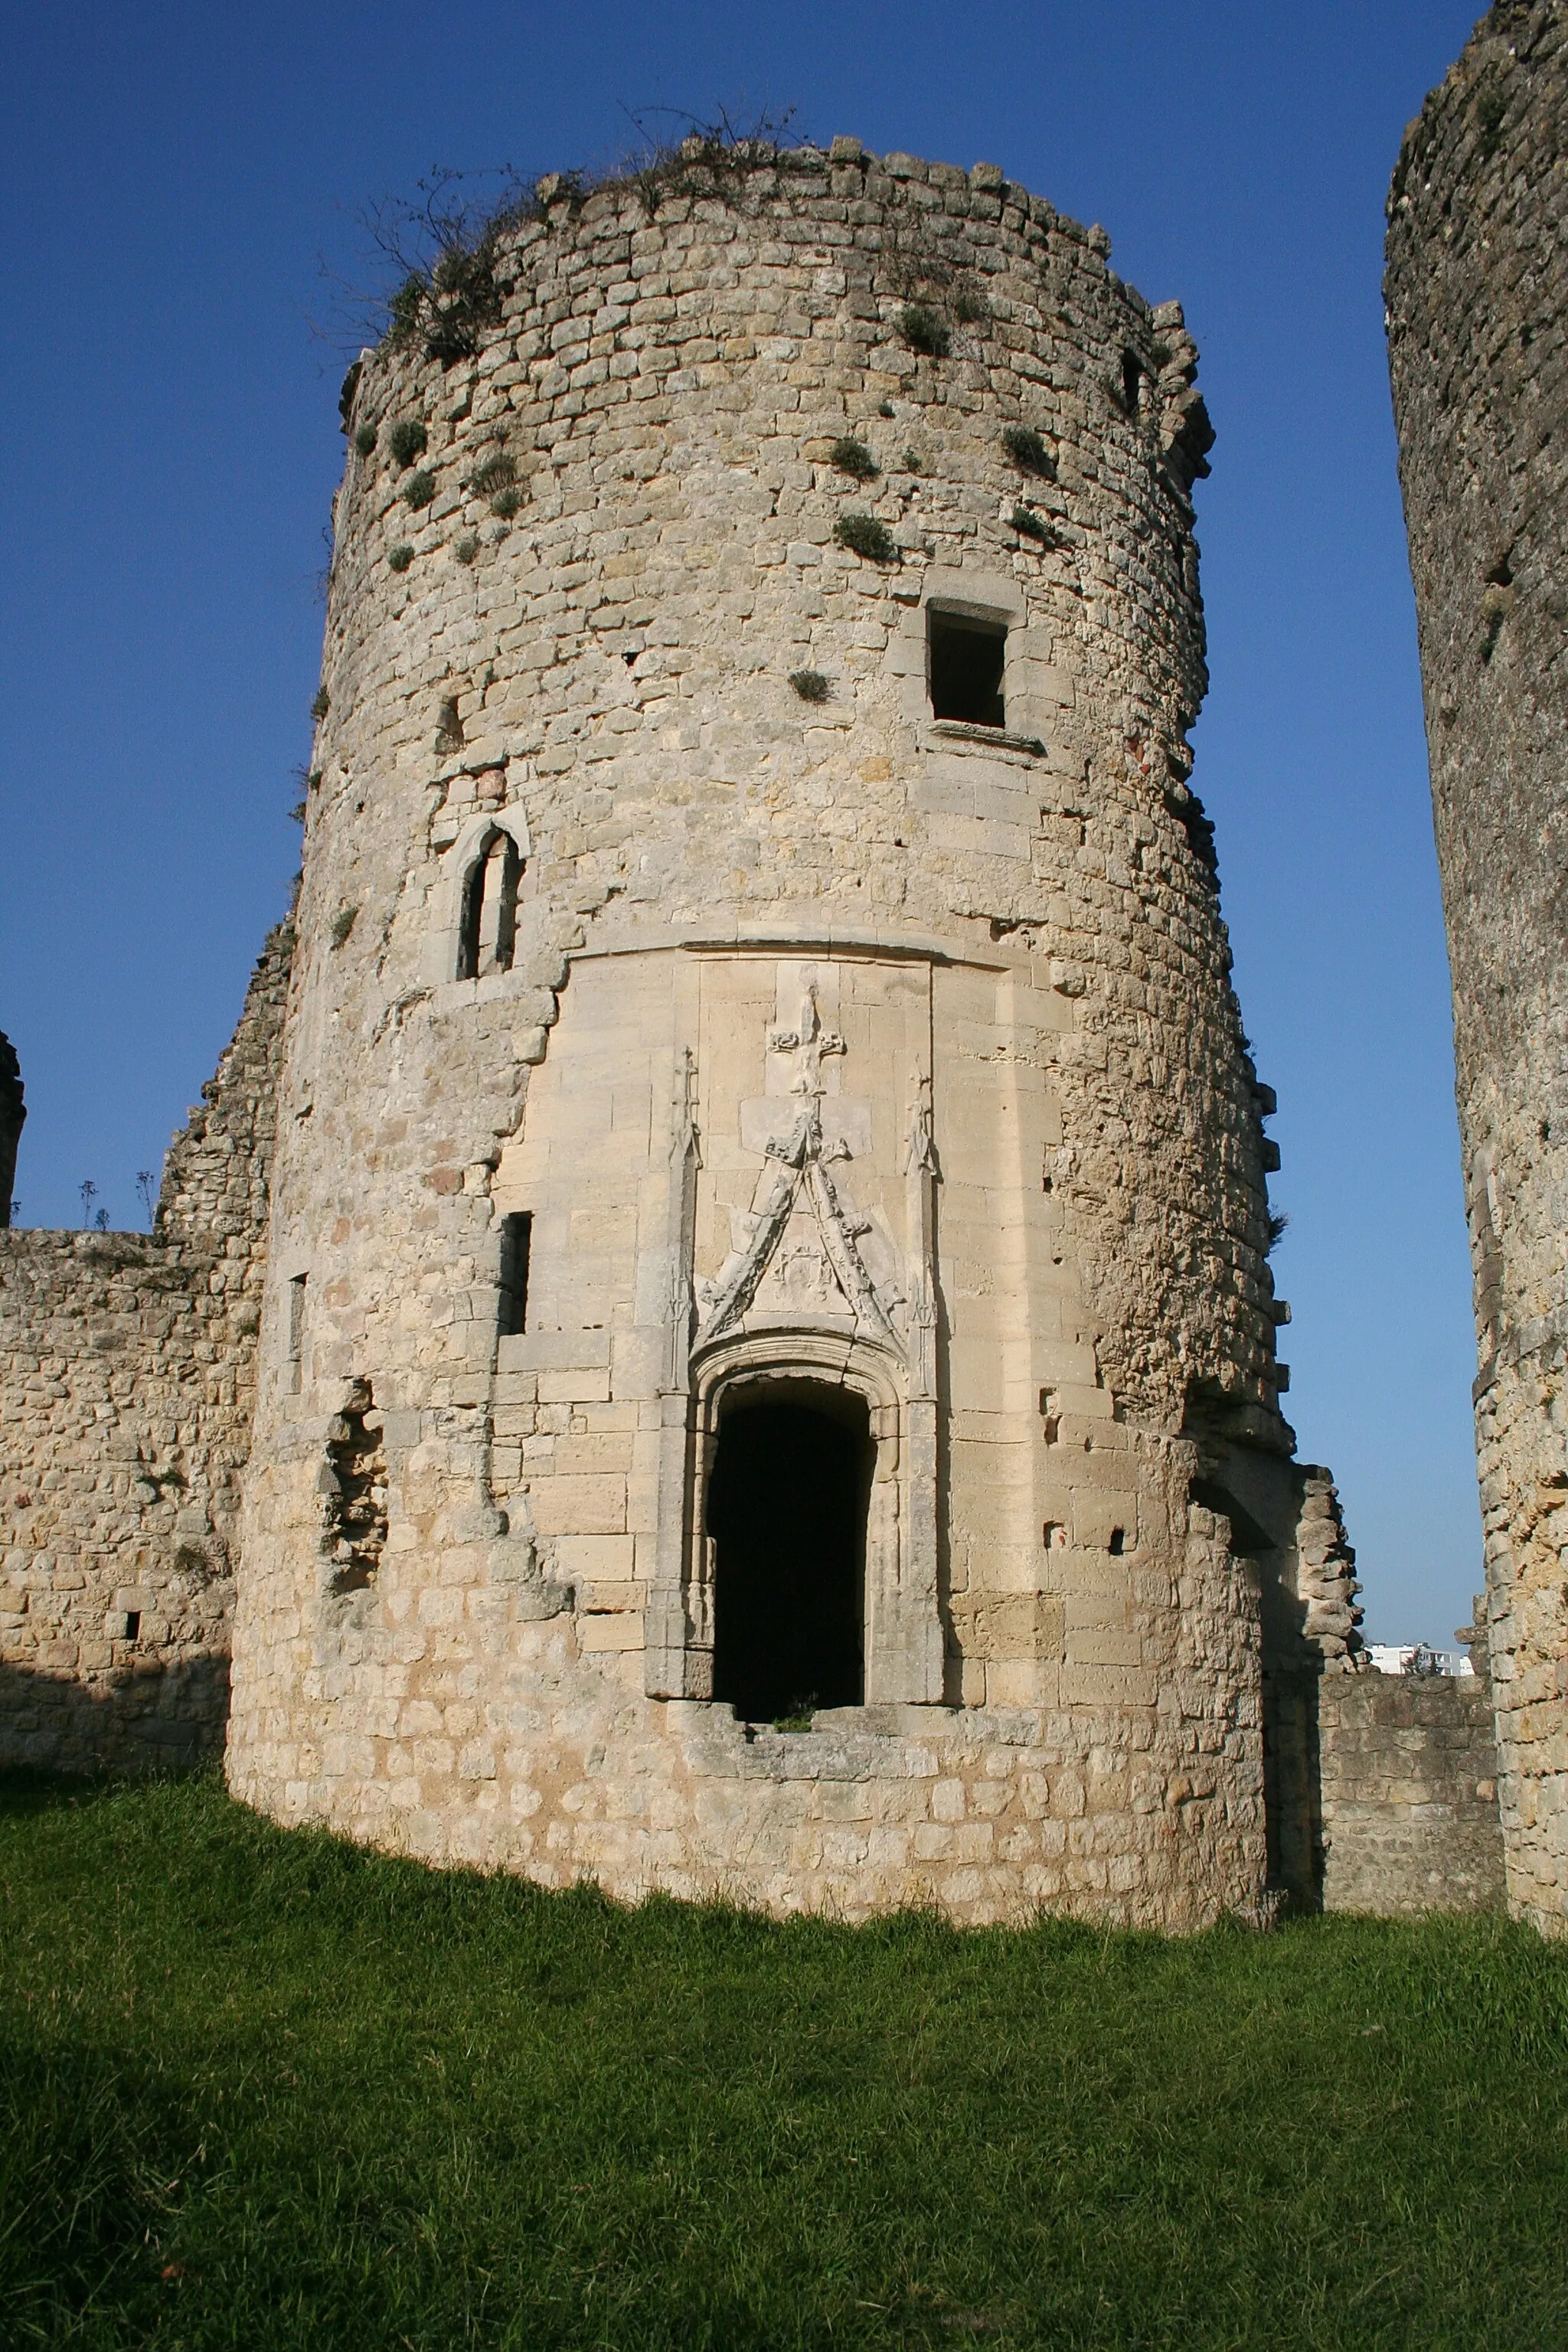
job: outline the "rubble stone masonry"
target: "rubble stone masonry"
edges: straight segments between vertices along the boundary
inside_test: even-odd
[[[220,1752],[226,1725],[229,1632],[240,1474],[249,1450],[275,1077],[291,937],[286,927],[273,933],[256,970],[237,1031],[200,1107],[170,1149],[153,1234],[0,1231],[0,1760],[68,1770],[161,1769]]]
[[[1504,1868],[1496,1787],[1497,1769],[1491,1694],[1484,1675],[1464,1676],[1363,1673],[1326,1678],[1320,1692],[1319,1744],[1324,1860],[1322,1898],[1325,1910],[1396,1915],[1425,1911],[1493,1907],[1504,1897]]]
[[[562,181],[422,301],[352,376],[285,1059],[235,1629],[230,1785],[260,1809],[418,1853],[606,1884],[861,1913],[921,1899],[973,1920],[1048,1907],[1183,1927],[1317,1880],[1306,1770],[1316,1676],[1353,1663],[1355,1583],[1329,1479],[1292,1462],[1268,1265],[1267,1091],[1247,1058],[1186,737],[1205,686],[1191,490],[1210,437],[1180,308],[1152,308],[1107,268],[1108,245],[983,164],[968,172],[839,142],[831,152],[727,157],[585,194]],[[713,1496],[729,1431],[769,1402],[847,1428],[865,1450],[854,1700],[752,1721],[726,1699],[724,1538]]]
[[[1474,1271],[1479,1368],[1475,1394],[1487,1568],[1486,1612],[1500,1760],[1500,1795],[1511,1905],[1556,1934],[1568,1925],[1568,953],[1563,899],[1568,818],[1563,749],[1568,730],[1568,353],[1563,305],[1568,280],[1568,8],[1556,0],[1494,6],[1406,136],[1390,196],[1386,289],[1390,359],[1418,620],[1434,805],[1453,983],[1459,1117]]]

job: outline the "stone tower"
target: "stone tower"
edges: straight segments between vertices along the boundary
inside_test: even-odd
[[[1497,1706],[1503,1819],[1513,1905],[1560,1933],[1568,1922],[1568,938],[1563,897],[1568,861],[1568,683],[1563,653],[1568,553],[1568,357],[1564,339],[1568,234],[1568,6],[1509,3],[1493,8],[1405,138],[1390,197],[1386,291],[1393,387],[1418,620],[1434,804],[1453,985],[1459,1113],[1473,1262],[1480,1370],[1474,1391],[1486,1542],[1486,1615]]]
[[[586,193],[564,179],[399,300],[393,333],[353,372],[281,1094],[258,1408],[235,1628],[230,1783],[256,1805],[430,1856],[500,1862],[534,1874],[862,1911],[922,1898],[974,1919],[1040,1904],[1182,1927],[1312,1871],[1295,1718],[1271,1745],[1274,1842],[1265,1825],[1264,1664],[1282,1688],[1354,1646],[1352,1581],[1328,1476],[1291,1464],[1268,1265],[1266,1112],[1231,990],[1212,846],[1184,742],[1205,684],[1190,488],[1210,439],[1179,306],[1153,309],[1107,269],[1108,244],[1004,179],[837,142],[830,153],[690,147],[665,173]]]

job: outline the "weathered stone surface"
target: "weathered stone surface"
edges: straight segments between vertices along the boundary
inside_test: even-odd
[[[1484,1677],[1389,1675],[1366,1672],[1327,1676],[1321,1692],[1319,1730],[1325,1865],[1322,1898],[1326,1910],[1394,1914],[1500,1906],[1504,1892],[1503,1848],[1497,1800],[1497,1760],[1491,1696]]]
[[[0,1760],[69,1769],[171,1768],[221,1750],[227,1714],[228,1657],[240,1474],[249,1450],[273,1099],[291,933],[274,932],[254,973],[241,1021],[203,1101],[169,1150],[153,1235],[17,1229],[0,1234]]]
[[[840,142],[697,193],[552,187],[500,248],[501,315],[466,358],[395,342],[366,355],[351,394],[287,1045],[235,1639],[230,1785],[260,1808],[421,1853],[572,1878],[858,1913],[919,1899],[974,1920],[1047,1906],[1186,1927],[1264,1895],[1264,1662],[1299,1678],[1355,1651],[1354,1580],[1326,1476],[1291,1464],[1268,1260],[1267,1108],[1242,1037],[1206,826],[1184,741],[1205,684],[1190,488],[1211,438],[1179,306],[1155,311],[1105,268],[1108,243],[1005,182]],[[745,1725],[715,1702],[708,1475],[726,1410],[780,1387],[845,1391],[870,1428],[861,1708],[821,1710],[809,1732]],[[1005,631],[1000,712],[936,709],[931,664],[943,628]],[[509,1322],[508,1220],[530,1219],[526,1324]],[[1300,1824],[1281,1869],[1310,1893],[1317,1857]],[[415,477],[392,453],[397,425],[424,432]]]
[[[1186,780],[1204,669],[1190,490],[1211,438],[1179,305],[1151,309],[1104,268],[1110,246],[980,165],[970,174],[843,142],[662,196],[557,184],[500,247],[500,305],[470,352],[389,344],[353,376],[298,926],[269,942],[232,1048],[169,1160],[153,1237],[13,1234],[0,1254],[7,1544],[4,1752],[51,1763],[178,1761],[216,1738],[234,1598],[230,1784],[263,1809],[438,1859],[856,1915],[918,1900],[977,1921],[1047,1907],[1181,1927],[1321,1895],[1320,1691],[1357,1667],[1356,1583],[1330,1474],[1292,1461],[1267,1255],[1268,1113],[1232,994],[1209,827]],[[832,1404],[866,1433],[855,1704],[816,1706],[807,1730],[740,1720],[720,1684],[710,1484],[729,1412],[769,1396]],[[997,675],[962,709],[941,682],[979,632]]]
[[[1435,814],[1453,983],[1459,1115],[1473,1259],[1479,1360],[1476,1412],[1487,1564],[1487,1611],[1511,1905],[1555,1933],[1568,1927],[1568,944],[1562,899],[1568,824],[1563,751],[1568,712],[1563,643],[1568,551],[1568,364],[1563,327],[1568,197],[1568,12],[1560,0],[1495,5],[1405,138],[1390,199],[1386,289],[1391,366],[1419,629]]]

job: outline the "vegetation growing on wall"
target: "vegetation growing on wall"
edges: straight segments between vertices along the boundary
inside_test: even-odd
[[[932,357],[947,357],[951,345],[951,335],[946,320],[933,305],[924,302],[911,302],[903,306],[898,319],[899,332],[908,347],[918,353]]]
[[[474,355],[500,320],[514,282],[510,254],[511,236],[525,222],[546,218],[558,204],[575,211],[597,189],[621,187],[634,192],[649,217],[668,198],[716,199],[731,206],[744,202],[753,175],[776,167],[791,112],[735,120],[722,110],[707,123],[672,110],[650,110],[632,117],[637,138],[631,151],[600,172],[555,172],[529,181],[510,171],[477,176],[501,184],[487,196],[472,192],[476,176],[442,169],[420,183],[414,200],[391,200],[371,209],[364,221],[376,246],[400,276],[385,305],[384,340],[394,348],[416,349],[446,367]],[[663,115],[675,129],[654,128]],[[803,161],[826,161],[805,150]]]
[[[844,436],[835,440],[829,453],[829,460],[833,467],[856,480],[863,482],[876,478],[880,470],[875,457],[866,445],[853,436]]]
[[[1003,446],[1011,463],[1021,471],[1044,478],[1055,478],[1055,463],[1042,436],[1035,429],[1016,425],[1010,425],[1005,428],[1002,436]]]
[[[852,511],[842,515],[835,521],[833,535],[837,544],[868,560],[884,563],[897,561],[900,551],[890,532],[879,520],[867,513]]]
[[[416,418],[405,418],[395,421],[387,435],[387,447],[395,464],[402,468],[409,467],[425,451],[427,445],[427,432],[424,422]]]

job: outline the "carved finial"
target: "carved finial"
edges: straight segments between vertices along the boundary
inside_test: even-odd
[[[679,1167],[689,1157],[698,1166],[701,1164],[700,1139],[696,1119],[697,1098],[695,1057],[689,1046],[682,1047],[677,1065],[673,1098],[671,1160]]]
[[[934,1144],[931,1081],[929,1074],[916,1072],[913,1078],[915,1096],[903,1165],[906,1173],[927,1172],[934,1176],[940,1173]]]
[[[822,1027],[818,1012],[815,978],[808,981],[795,1029],[769,1028],[767,1041],[770,1051],[797,1055],[797,1066],[789,1090],[810,1100],[821,1097],[826,1090],[821,1065],[825,1055],[842,1055],[846,1051],[845,1041],[840,1032]]]

